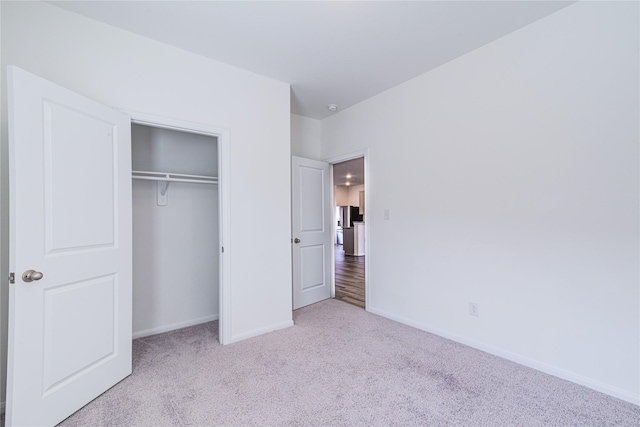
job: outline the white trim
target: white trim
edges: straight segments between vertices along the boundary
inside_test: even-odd
[[[231,294],[230,259],[231,255],[230,222],[230,145],[230,130],[225,130],[218,136],[218,167],[219,211],[219,231],[221,250],[219,255],[220,269],[219,277],[220,285],[219,299],[220,303],[219,340],[223,346],[231,342],[232,331],[231,326],[232,313]]]
[[[180,322],[136,332],[132,334],[133,339],[141,338],[162,333],[171,331],[217,320],[219,319],[219,315],[216,314]]]
[[[331,200],[335,200],[335,187],[333,183],[333,165],[339,163],[358,158],[364,158],[364,191],[366,212],[372,213],[369,202],[370,198],[369,149],[364,147],[364,149],[342,155],[329,158],[322,160],[330,164],[330,171],[331,179],[330,186]],[[369,303],[372,299],[372,286],[370,286],[371,277],[370,272],[370,238],[370,220],[365,220],[365,256],[369,257],[365,263],[365,311],[370,311],[370,305]],[[331,275],[332,279],[331,288],[331,295],[335,298],[335,244],[332,245],[331,260],[332,270]],[[334,217],[333,224],[333,237],[336,233],[337,222]],[[335,215],[335,208],[332,213]]]
[[[287,328],[293,326],[294,324],[293,320],[286,321],[275,324],[265,327],[258,328],[247,332],[232,336],[229,343],[233,343],[241,341],[258,336],[271,332]]]
[[[330,255],[330,298],[335,298],[335,253],[336,243],[337,227],[337,223],[335,215],[336,208],[335,203],[335,190],[333,164],[329,162],[329,179],[330,180],[329,187],[330,197],[332,209],[331,216],[332,214],[332,247]]]
[[[592,389],[640,406],[640,394],[635,394],[588,377],[535,360],[524,356],[454,334],[427,326],[423,324],[370,306],[367,310],[372,313],[398,322],[457,342],[534,369],[542,372]]]
[[[367,157],[369,152],[369,148],[364,148],[364,149],[345,154],[323,159],[322,161],[327,162],[333,164],[337,163],[341,163],[347,161],[362,157]],[[365,168],[365,185],[367,178],[366,172],[367,172]],[[366,192],[365,195],[366,197]]]
[[[157,116],[130,110],[117,109],[131,117],[131,122],[137,124],[216,137],[218,144],[218,190],[219,230],[219,239],[220,249],[224,248],[224,253],[220,250],[219,255],[220,270],[219,275],[219,298],[220,302],[219,313],[219,342],[224,345],[230,342],[231,332],[231,301],[230,256],[231,251],[230,238],[230,186],[229,182],[230,176],[230,129]]]

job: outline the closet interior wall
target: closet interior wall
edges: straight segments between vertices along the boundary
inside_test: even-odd
[[[170,182],[166,190],[167,198],[166,205],[158,205],[158,181],[133,179],[133,338],[155,334],[217,319],[219,315],[219,271],[218,186],[212,183]],[[138,171],[174,173],[218,177],[218,140],[214,137],[140,125],[132,124],[132,170]]]

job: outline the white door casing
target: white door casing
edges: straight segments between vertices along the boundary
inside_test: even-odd
[[[230,272],[230,193],[228,176],[230,175],[230,129],[159,116],[131,110],[119,110],[131,117],[131,123],[151,127],[211,136],[217,139],[218,151],[218,219],[220,251],[218,255],[220,269],[219,276],[219,298],[220,302],[219,321],[219,342],[224,345],[233,343],[231,331],[231,295]]]
[[[9,288],[9,321],[6,425],[55,425],[131,373],[131,285],[132,281],[130,120],[127,116],[18,68],[9,66],[8,79],[10,194],[10,270],[15,273],[15,282]],[[44,275],[39,281],[25,282],[21,276],[26,270],[36,270]]]
[[[328,163],[292,156],[292,238],[293,282],[293,309],[297,309],[316,302],[329,298],[331,293],[331,277],[332,221],[333,215],[330,197],[330,168]]]

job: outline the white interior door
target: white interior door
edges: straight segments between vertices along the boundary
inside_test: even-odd
[[[8,67],[10,194],[10,268],[15,274],[15,283],[10,284],[7,397],[6,425],[55,425],[131,373],[131,274],[131,190],[130,119],[124,115],[18,68]],[[28,270],[34,270],[30,277],[22,277]]]
[[[293,241],[292,248],[293,270],[293,308],[296,309],[326,299],[330,297],[331,269],[332,221],[332,204],[330,198],[330,183],[329,164],[322,162],[293,156],[292,161],[292,221]]]

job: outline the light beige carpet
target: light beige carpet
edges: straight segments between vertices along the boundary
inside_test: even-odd
[[[217,323],[210,323],[134,341],[134,366],[132,375],[63,422],[63,426],[176,426],[180,425],[333,426],[373,425],[486,426],[636,426],[640,425],[640,407],[372,314],[340,301],[328,300],[294,312],[294,327],[223,347],[217,341]]]

